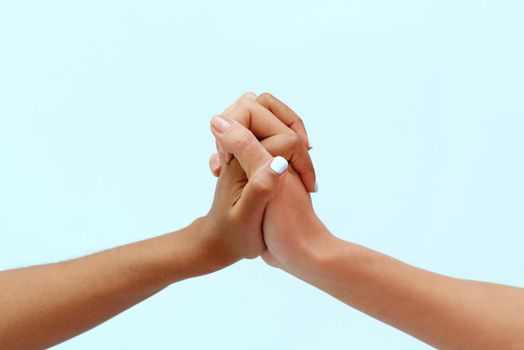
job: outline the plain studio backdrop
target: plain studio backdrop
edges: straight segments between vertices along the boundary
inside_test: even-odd
[[[524,6],[522,1],[240,1],[2,1],[0,9],[0,269],[64,260],[179,229],[209,210],[215,182],[208,169],[208,157],[215,149],[208,122],[245,91],[270,91],[294,108],[308,126],[321,191],[313,196],[317,213],[335,235],[386,253],[414,265],[454,276],[524,286],[524,247]],[[424,344],[345,305],[306,284],[257,260],[243,261],[218,273],[179,283],[91,331],[60,345],[56,349],[426,349]]]

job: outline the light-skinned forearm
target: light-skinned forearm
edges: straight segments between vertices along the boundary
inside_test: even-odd
[[[524,289],[506,286],[452,278],[440,275],[414,267],[367,248],[338,239],[325,231],[314,245],[310,244],[304,249],[306,253],[297,260],[297,264],[288,265],[285,269],[291,273],[353,307],[440,349],[524,349]]]
[[[200,245],[200,224],[198,219],[188,227],[177,232],[108,250],[81,258],[65,262],[0,272],[0,349],[39,349],[51,346],[83,332],[112,317],[156,293],[176,281],[211,272],[229,263],[211,255]]]

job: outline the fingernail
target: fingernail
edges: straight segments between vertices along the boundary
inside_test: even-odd
[[[318,192],[318,183],[319,182],[315,181],[314,190],[313,192],[315,193]]]
[[[286,159],[280,156],[276,156],[272,161],[270,166],[273,171],[280,175],[281,174],[288,168],[288,163]]]
[[[216,116],[212,118],[211,122],[211,126],[219,133],[223,133],[226,129],[230,127],[231,124],[225,119],[220,116]]]

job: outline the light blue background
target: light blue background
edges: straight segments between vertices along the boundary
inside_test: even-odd
[[[2,1],[0,9],[0,269],[63,260],[181,228],[209,209],[215,181],[208,171],[207,160],[214,147],[207,121],[245,91],[270,91],[294,107],[308,125],[321,191],[314,197],[316,211],[334,233],[416,265],[455,276],[524,286],[524,98],[524,6],[522,1],[363,1],[181,1]],[[61,349],[169,349],[424,349],[428,346],[348,307],[304,283],[256,261],[244,261],[211,276],[184,281],[93,330],[57,347]]]

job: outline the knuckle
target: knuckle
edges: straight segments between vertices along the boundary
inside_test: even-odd
[[[283,135],[284,141],[281,147],[281,151],[290,151],[295,152],[301,149],[302,145],[302,142],[299,136],[295,133],[293,133],[289,134]]]
[[[241,130],[237,130],[234,132],[233,139],[233,147],[236,149],[244,149],[250,146],[253,140],[250,134]]]
[[[271,93],[267,92],[262,92],[264,93],[260,94],[259,99],[262,100],[270,100],[274,99],[274,97]]]
[[[299,135],[295,133],[289,135],[289,139],[290,147],[296,150],[296,149],[300,149],[303,145],[302,141]]]
[[[238,99],[236,104],[237,106],[237,107],[245,109],[250,107],[254,102],[254,100],[245,94]]]
[[[294,124],[296,124],[303,127],[305,125],[303,119],[297,116],[296,121],[295,119]]]
[[[240,97],[242,97],[247,98],[253,100],[255,100],[257,98],[256,94],[250,91],[249,91],[245,93]]]
[[[257,193],[262,194],[267,194],[271,193],[272,189],[271,182],[269,181],[265,178],[261,176],[256,176],[251,179],[253,188]]]

